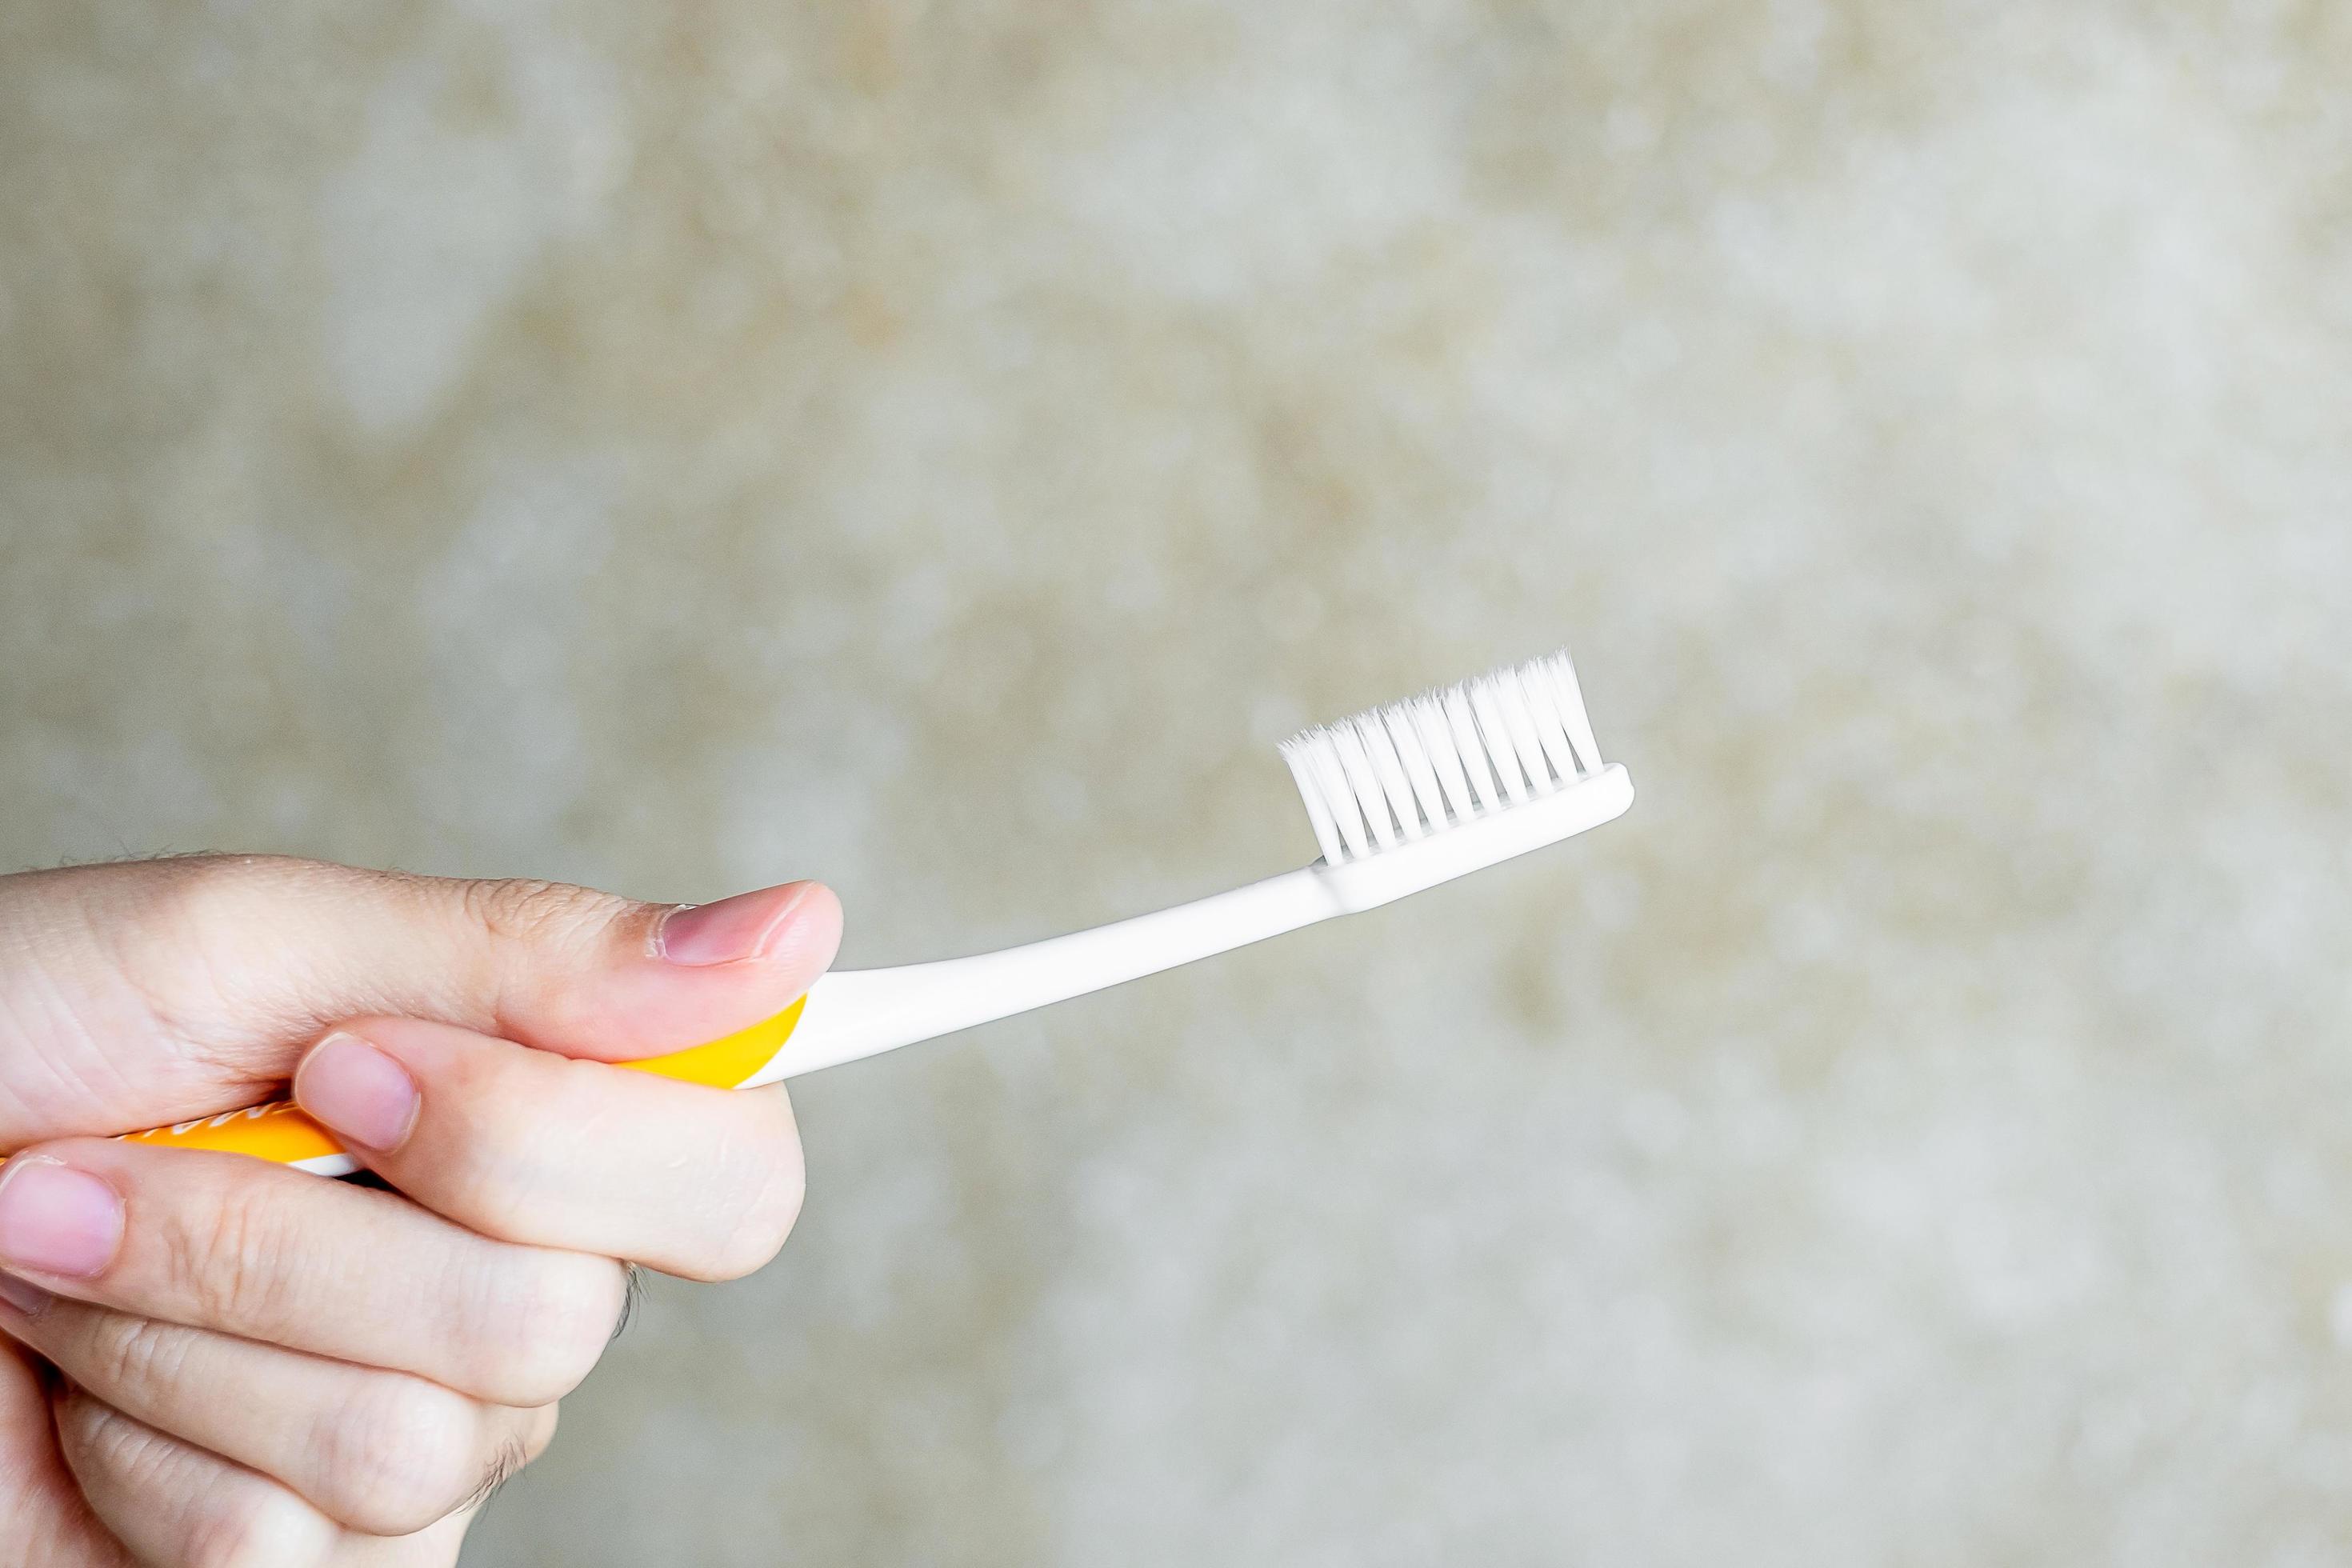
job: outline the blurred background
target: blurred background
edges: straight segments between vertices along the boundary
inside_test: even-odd
[[[949,955],[1157,906],[1305,861],[1313,843],[1274,743],[1294,727],[1570,642],[1602,741],[1643,792],[1622,824],[1362,919],[796,1084],[812,1195],[782,1259],[735,1287],[659,1286],[541,1462],[492,1507],[467,1560],[500,1563],[2315,1563],[2352,1549],[2352,11],[2317,0],[2000,5],[1953,0],[771,5],[423,0],[362,5],[0,5],[0,858],[6,868],[169,850],[268,849],[462,875],[530,874],[685,900],[810,874],[842,890],[854,966]]]

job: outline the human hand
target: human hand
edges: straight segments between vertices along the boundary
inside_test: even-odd
[[[822,886],[794,883],[686,911],[553,884],[412,878],[273,858],[201,858],[0,877],[0,1542],[25,1542],[33,1564],[447,1564],[487,1491],[547,1445],[559,1400],[594,1365],[621,1316],[627,1260],[696,1279],[737,1278],[771,1258],[799,1212],[800,1144],[783,1092],[719,1090],[605,1066],[705,1041],[781,1011],[824,971],[839,939],[839,905]],[[297,1100],[398,1193],[368,1189],[248,1159],[91,1137],[214,1114],[263,1100],[291,1077]]]

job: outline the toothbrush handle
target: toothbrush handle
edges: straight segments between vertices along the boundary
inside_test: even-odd
[[[784,1011],[733,1034],[679,1052],[614,1065],[669,1078],[725,1088],[755,1087],[983,1023],[1171,968],[1349,911],[1317,865],[1179,906],[999,952],[898,967],[828,973]],[[333,1135],[289,1100],[282,1100],[131,1135],[125,1140],[167,1146],[240,1152],[322,1174],[345,1175],[360,1168]]]
[[[238,1152],[326,1175],[346,1174],[359,1168],[334,1136],[289,1100],[280,1099],[238,1110],[124,1136],[124,1141],[173,1147]],[[775,1016],[719,1039],[667,1055],[616,1064],[628,1069],[723,1088],[740,1086],[771,1062],[799,1024],[808,999],[803,996]]]

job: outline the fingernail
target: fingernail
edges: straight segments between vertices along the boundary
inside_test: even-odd
[[[29,1271],[71,1277],[91,1277],[104,1269],[113,1258],[123,1231],[122,1199],[107,1182],[47,1155],[12,1158],[0,1171],[0,1262]]]
[[[0,1301],[18,1313],[28,1318],[37,1316],[52,1299],[50,1293],[17,1277],[0,1271]]]
[[[709,966],[758,958],[770,952],[808,894],[812,884],[798,882],[733,896],[708,905],[680,906],[666,914],[655,931],[654,949],[657,955],[670,963],[687,966]]]
[[[373,1152],[387,1152],[401,1147],[413,1129],[421,1102],[417,1087],[404,1068],[392,1058],[356,1035],[339,1032],[327,1036],[302,1059],[293,1079],[293,1096],[301,1109],[348,1142]]]

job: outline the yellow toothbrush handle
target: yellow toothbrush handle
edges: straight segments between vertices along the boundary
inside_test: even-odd
[[[123,1136],[125,1141],[174,1147],[236,1152],[328,1173],[346,1172],[355,1165],[336,1137],[286,1099],[203,1119]],[[614,1065],[672,1079],[725,1088],[740,1086],[772,1059],[798,1025],[806,1001],[803,997],[775,1016],[719,1039],[667,1055]]]

